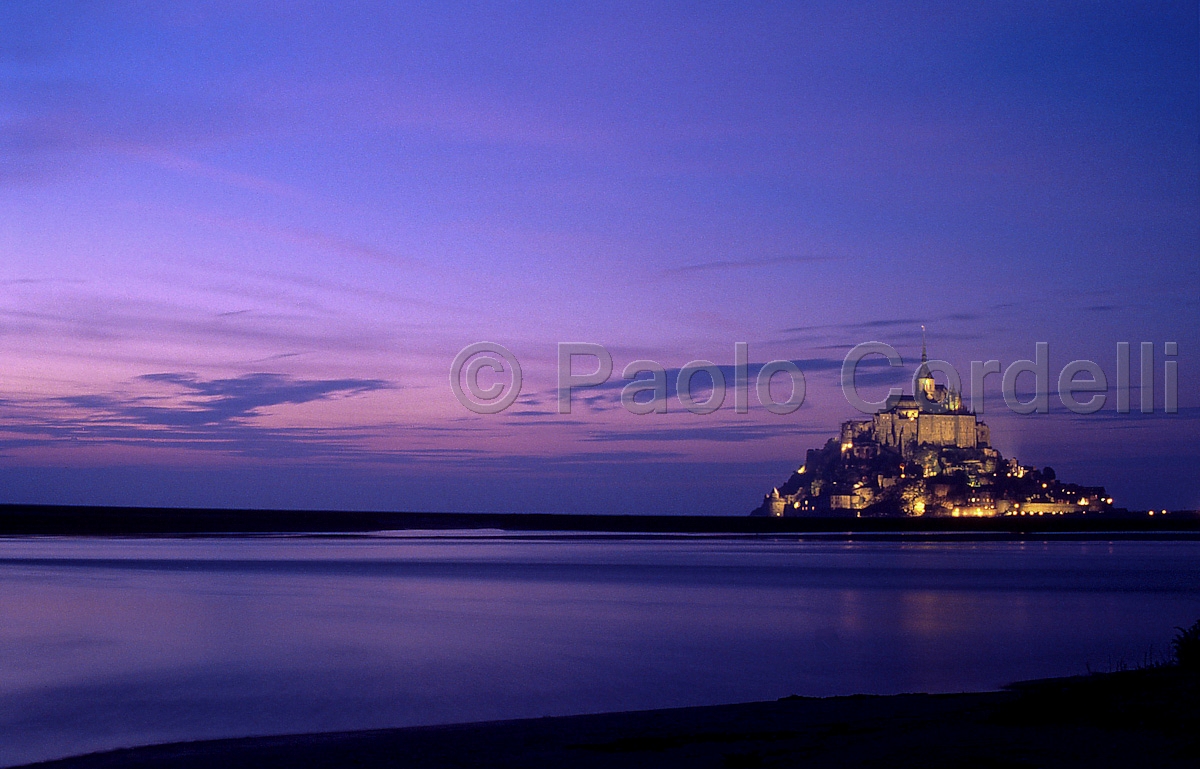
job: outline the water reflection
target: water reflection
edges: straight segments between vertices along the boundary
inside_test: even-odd
[[[0,540],[0,719],[0,763],[9,764],[119,745],[221,736],[365,728],[768,699],[792,693],[815,695],[994,688],[1012,680],[1102,669],[1165,648],[1172,628],[1200,618],[1200,542],[862,543],[707,537],[520,537],[498,536],[129,540]]]

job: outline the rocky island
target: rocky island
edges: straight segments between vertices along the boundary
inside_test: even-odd
[[[843,422],[839,436],[831,438],[822,448],[808,450],[804,464],[782,485],[771,490],[752,516],[873,517],[947,516],[952,517],[1035,516],[1084,515],[1111,511],[1113,501],[1102,487],[1088,487],[1059,481],[1051,468],[1036,469],[1004,457],[990,445],[990,428],[963,404],[961,393],[935,382],[923,342],[921,367],[917,371],[915,393],[892,398],[872,419]]]

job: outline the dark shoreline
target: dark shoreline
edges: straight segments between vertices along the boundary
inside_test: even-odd
[[[402,530],[451,531],[494,529],[515,532],[569,532],[677,534],[931,534],[1010,536],[1039,534],[1200,537],[1200,515],[1193,511],[1180,511],[1153,517],[1120,513],[1069,517],[931,518],[768,518],[739,516],[603,515],[540,513],[456,513],[260,510],[33,505],[0,505],[0,536],[129,536],[292,533],[365,533]]]
[[[779,766],[1000,767],[1037,766],[1060,767],[1193,766],[1200,747],[1200,678],[1170,665],[1140,670],[1020,683],[998,692],[935,695],[919,694],[817,698],[790,697],[770,702],[369,731],[213,740],[130,748],[28,765],[45,769],[180,769],[262,767],[568,767],[766,767]]]

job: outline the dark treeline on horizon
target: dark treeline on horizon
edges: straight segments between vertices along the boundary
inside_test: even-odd
[[[416,530],[459,531],[485,529],[524,532],[542,531],[670,534],[935,533],[999,535],[1023,535],[1029,533],[1200,533],[1200,512],[1178,511],[1154,517],[1122,510],[1106,515],[1062,517],[931,518],[754,518],[743,516],[603,515],[547,513],[468,513],[159,508],[26,505],[0,505],[0,535],[91,536],[307,533],[326,534]]]

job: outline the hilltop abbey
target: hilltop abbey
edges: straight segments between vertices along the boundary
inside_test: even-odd
[[[1070,515],[1111,510],[1112,501],[1101,487],[1085,487],[1059,482],[1050,467],[1040,471],[1003,458],[990,444],[990,430],[962,401],[960,393],[934,382],[923,339],[922,362],[916,377],[914,394],[902,396],[868,420],[843,422],[839,436],[830,439],[823,448],[809,450],[804,464],[783,485],[771,491],[752,515],[779,516],[922,516]]]

